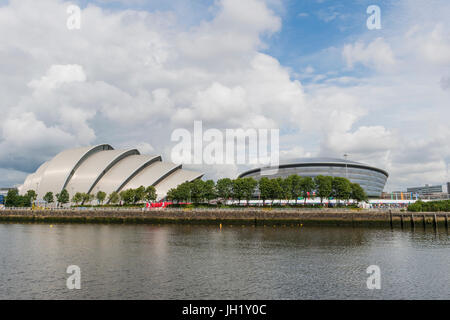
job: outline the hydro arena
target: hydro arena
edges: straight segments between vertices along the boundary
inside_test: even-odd
[[[319,175],[348,178],[351,182],[360,184],[369,197],[380,197],[389,175],[386,171],[362,163],[340,159],[330,158],[304,158],[285,163],[281,163],[278,167],[267,167],[251,169],[239,175],[239,177],[252,177],[258,180],[262,177],[275,178],[280,177],[284,178],[294,174],[301,176],[305,176],[314,177]]]
[[[182,165],[162,161],[161,155],[143,155],[136,149],[122,149],[116,150],[108,144],[71,149],[63,151],[50,160],[42,164],[36,171],[28,176],[23,184],[18,188],[20,194],[24,194],[29,190],[34,190],[37,194],[37,199],[41,201],[47,192],[59,193],[65,188],[71,197],[78,192],[92,194],[102,191],[108,194],[132,188],[155,186],[158,200],[163,199],[169,190],[186,181],[191,181],[203,177],[202,173],[182,169]]]

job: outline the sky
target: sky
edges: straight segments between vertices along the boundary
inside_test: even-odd
[[[325,0],[227,0],[205,1],[84,0],[68,2],[57,0],[0,0],[0,186],[7,187],[19,184],[42,163],[66,148],[107,143],[116,148],[136,147],[144,154],[161,154],[168,162],[174,145],[170,135],[178,128],[192,130],[194,121],[202,120],[204,128],[274,128],[280,130],[280,155],[282,159],[321,156],[342,158],[347,153],[349,160],[362,162],[385,169],[390,175],[385,190],[393,191],[426,184],[443,184],[449,180],[450,146],[450,2],[446,0],[347,1]],[[185,167],[205,172],[205,178],[235,177],[250,165],[186,165]],[[80,29],[70,30],[67,26],[67,9],[71,4],[81,7]],[[369,30],[366,22],[370,15],[366,11],[369,5],[379,5],[381,16],[381,29]]]

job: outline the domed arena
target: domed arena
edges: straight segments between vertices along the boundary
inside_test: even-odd
[[[82,147],[63,151],[50,160],[42,164],[36,171],[28,176],[23,184],[18,188],[20,194],[24,194],[29,190],[34,190],[37,194],[37,199],[41,201],[47,192],[59,193],[65,188],[71,196],[78,192],[90,194],[96,194],[99,190],[109,194],[129,189],[135,189],[141,186],[155,186],[158,201],[166,197],[167,191],[184,182],[202,178],[202,173],[182,169],[182,165],[163,161],[160,155],[143,155],[136,149],[114,149],[110,144],[101,144],[96,146]]]
[[[333,158],[302,158],[282,163],[276,167],[255,168],[242,173],[238,177],[252,177],[258,180],[263,176],[270,178],[274,178],[281,177],[285,178],[294,174],[301,176],[305,176],[314,177],[319,175],[348,178],[353,183],[358,183],[365,191],[369,197],[380,197],[389,175],[386,171],[363,163]]]

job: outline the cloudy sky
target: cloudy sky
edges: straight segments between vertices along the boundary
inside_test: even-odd
[[[204,128],[280,128],[281,157],[288,158],[311,156],[341,157],[346,152],[351,160],[364,162],[387,170],[390,174],[386,191],[399,190],[411,185],[441,184],[449,180],[450,143],[450,0],[345,1],[325,0],[219,0],[215,1],[163,0],[107,0],[66,2],[57,0],[0,0],[0,186],[9,186],[22,183],[28,173],[63,149],[106,142],[117,148],[137,146],[143,153],[160,154],[168,161],[174,143],[169,140],[175,128],[192,129],[194,120],[202,120]],[[208,178],[233,177],[245,168],[237,166],[201,166]],[[381,9],[381,30],[369,30],[366,25],[368,5],[377,4]],[[81,29],[72,31],[67,28],[68,8],[72,3],[81,7]]]

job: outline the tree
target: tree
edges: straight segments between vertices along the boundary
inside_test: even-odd
[[[331,196],[332,192],[332,186],[333,178],[329,176],[317,175],[314,179],[316,193],[319,198],[320,198],[322,205],[324,197],[325,198],[329,198]]]
[[[174,188],[170,188],[172,189],[169,189],[166,195],[167,200],[172,201],[178,200],[176,198],[176,189]]]
[[[54,197],[53,192],[48,192],[44,195],[43,200],[50,204],[51,203],[55,202],[54,201]]]
[[[243,179],[243,197],[246,199],[247,203],[248,206],[249,202],[255,191],[255,189],[258,184],[258,182],[253,178],[249,177]]]
[[[100,204],[104,204],[103,203],[106,198],[106,193],[102,191],[98,191],[96,195],[96,198]]]
[[[60,192],[62,193],[57,194],[56,196],[58,203],[62,204],[66,204],[70,201],[70,197],[68,191],[65,189],[64,189]]]
[[[211,200],[215,199],[217,197],[217,193],[215,184],[213,180],[207,180],[204,185],[204,195],[208,202],[208,204],[209,204]]]
[[[83,193],[81,194],[82,198],[82,204],[85,204],[90,202],[90,195],[86,193]]]
[[[359,202],[363,201],[367,201],[368,199],[367,195],[362,187],[357,183],[351,183],[351,198]]]
[[[136,189],[134,189],[134,199],[133,203],[137,203],[143,201],[145,198],[145,194],[146,188],[142,185]]]
[[[185,201],[189,201],[191,196],[191,185],[192,183],[186,181],[175,188],[170,189],[167,195],[167,199],[174,200],[178,202]]]
[[[113,191],[108,197],[108,202],[113,204],[117,204],[118,203],[120,199],[119,198],[119,194],[115,191]]]
[[[37,197],[37,193],[33,190],[28,190],[26,194],[26,197],[28,197],[30,201],[30,202],[34,202],[35,201]]]
[[[76,204],[77,205],[83,201],[83,194],[79,192],[77,192],[72,198],[72,202]]]
[[[148,186],[145,190],[145,194],[144,196],[145,200],[150,201],[155,201],[157,197],[156,188],[153,186]]]
[[[10,189],[7,194],[5,201],[5,206],[10,207],[29,207],[33,204],[32,203],[36,198],[36,194],[33,190],[29,190],[25,195],[21,196],[18,191],[17,189]]]
[[[239,178],[232,180],[232,195],[233,199],[237,199],[240,203],[240,201],[244,196],[245,182],[243,178]]]
[[[194,203],[197,204],[201,202],[205,199],[205,183],[204,181],[200,179],[197,179],[190,183],[191,189],[191,198]]]
[[[20,197],[17,189],[10,189],[7,194],[5,202],[5,206],[8,207],[14,207],[18,206],[20,201]]]
[[[300,183],[301,181],[301,177],[297,175],[291,175],[286,178],[288,180],[288,184],[290,189],[290,197],[291,199],[295,199],[297,204],[297,199],[301,194],[301,187]]]
[[[129,189],[121,191],[119,195],[120,195],[121,200],[126,204],[131,204],[135,203],[135,190],[133,189]]]
[[[301,177],[300,185],[301,191],[304,198],[304,205],[306,205],[306,200],[308,196],[308,194],[311,194],[315,187],[313,179],[310,177],[303,177],[302,179]]]
[[[281,199],[283,195],[283,190],[280,185],[280,180],[278,179],[270,179],[270,197],[272,200],[272,204],[274,199]]]
[[[285,178],[284,179],[280,177],[278,181],[282,190],[282,198],[287,200],[291,199],[291,179]]]
[[[224,200],[228,200],[232,195],[233,189],[232,190],[233,184],[233,183],[231,179],[228,178],[218,179],[216,186],[217,192],[218,197],[224,199]]]
[[[258,184],[260,195],[260,197],[263,201],[263,205],[264,205],[266,200],[271,198],[272,193],[271,191],[271,187],[272,187],[270,179],[266,177],[261,177]]]
[[[352,190],[350,181],[348,179],[341,177],[334,177],[333,180],[332,184],[333,194],[338,201],[340,199],[347,200],[350,198]]]

